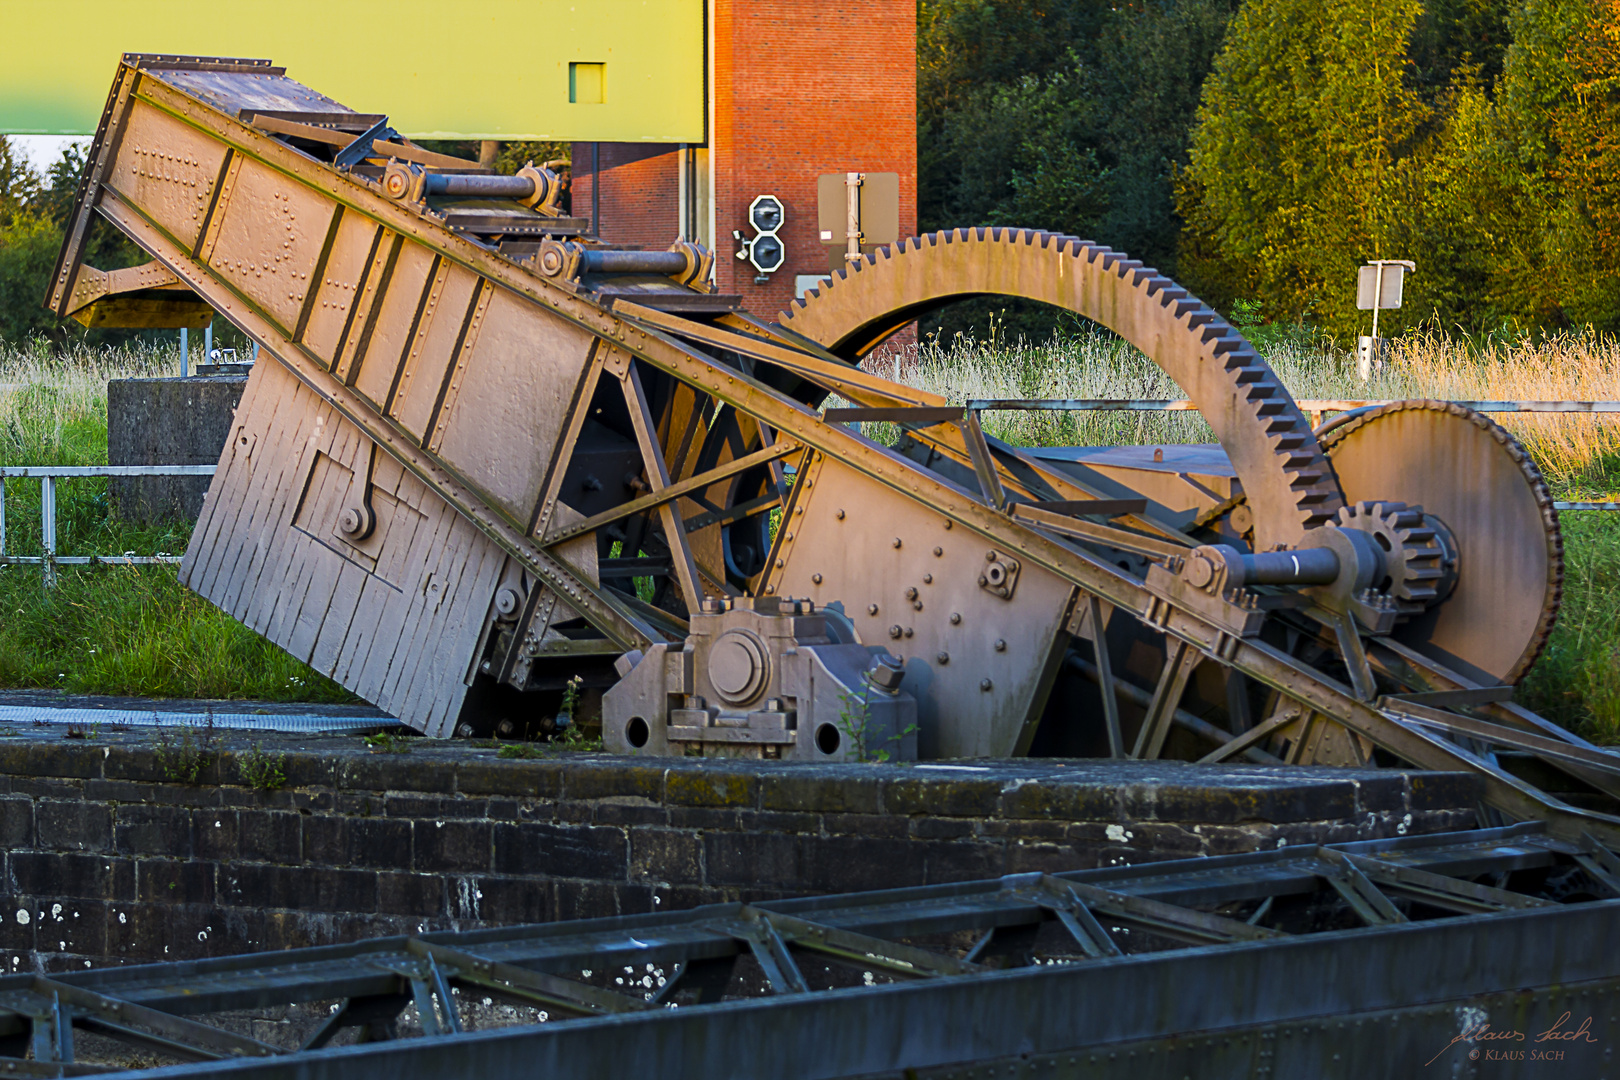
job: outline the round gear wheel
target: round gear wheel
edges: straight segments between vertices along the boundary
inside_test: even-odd
[[[1456,582],[1450,593],[1395,628],[1393,638],[1476,682],[1513,684],[1522,678],[1541,652],[1554,625],[1561,598],[1564,550],[1553,498],[1529,454],[1511,434],[1485,416],[1454,402],[1410,399],[1352,414],[1321,432],[1320,439],[1347,502],[1422,507],[1426,519],[1443,525],[1456,547]]]
[[[1455,545],[1443,523],[1425,518],[1423,508],[1398,502],[1359,502],[1341,509],[1338,520],[1340,528],[1353,528],[1370,534],[1385,554],[1386,576],[1373,587],[1395,598],[1403,616],[1418,614],[1449,596],[1456,583],[1457,558]]]

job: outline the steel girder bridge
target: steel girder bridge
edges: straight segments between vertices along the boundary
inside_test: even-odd
[[[0,1075],[55,1076],[106,1074],[111,1067],[84,1062],[87,1032],[103,1056],[116,1043],[182,1063],[129,1076],[352,1079],[685,1076],[712,1078],[1218,1077],[1415,1075],[1430,1060],[1456,1076],[1472,1052],[1509,1046],[1501,1032],[1521,1032],[1512,1049],[1562,1050],[1571,1075],[1599,1076],[1619,1035],[1620,858],[1594,841],[1563,842],[1531,822],[1508,828],[1331,845],[748,905],[715,905],[682,912],[383,939],[279,953],[0,979]],[[243,1034],[246,1015],[293,1018],[276,1044]],[[1529,1053],[1491,1068],[1490,1076],[1539,1076]]]

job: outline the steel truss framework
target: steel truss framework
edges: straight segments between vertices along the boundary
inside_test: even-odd
[[[1520,1019],[1584,1008],[1607,1035],[1620,1035],[1602,1002],[1620,990],[1620,953],[1612,946],[1620,910],[1620,859],[1594,841],[1557,841],[1538,823],[1509,828],[1334,845],[758,904],[723,904],[674,913],[378,940],[265,955],[0,979],[0,1075],[91,1075],[107,1068],[75,1062],[75,1031],[84,1030],[168,1057],[196,1061],[143,1075],[288,1077],[621,1076],[643,1069],[649,1075],[818,1077],[972,1075],[988,1065],[1033,1075],[1135,1075],[1155,1061],[1171,1073],[1200,1057],[1217,1064],[1211,1075],[1309,1075],[1284,1069],[1285,1055],[1343,1054],[1371,1065],[1406,1047],[1443,1052],[1456,1031],[1459,1005],[1486,1009],[1510,1002]],[[331,1010],[296,1046],[271,1045],[204,1021],[206,1015],[314,1003]],[[467,1004],[480,996],[543,1010],[544,1022],[468,1031]],[[423,1037],[399,1038],[399,1017],[411,1005]],[[327,1045],[348,1028],[356,1031],[354,1045]]]

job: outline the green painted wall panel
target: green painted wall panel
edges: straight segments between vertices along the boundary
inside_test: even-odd
[[[430,4],[417,0],[276,0],[272,3],[209,0],[79,0],[71,4],[24,0],[4,0],[0,14],[0,133],[93,134],[121,53],[136,52],[268,58],[286,67],[289,76],[361,112],[388,112],[395,128],[412,137],[608,141],[700,142],[704,140],[704,0],[479,0]],[[603,63],[602,103],[569,103],[569,63]]]

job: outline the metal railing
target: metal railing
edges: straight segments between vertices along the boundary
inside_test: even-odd
[[[968,411],[1197,411],[1196,403],[1185,399],[970,399],[964,403]],[[1620,415],[1620,401],[1540,400],[1536,401],[1486,400],[1457,400],[1452,402],[1483,413],[1606,414]],[[1325,413],[1342,413],[1394,403],[1396,399],[1298,399],[1295,404],[1310,415],[1313,428],[1320,428]],[[1599,511],[1620,512],[1620,501],[1558,501],[1553,504],[1558,511]]]
[[[0,467],[0,565],[41,565],[46,587],[54,586],[56,578],[55,568],[60,565],[136,565],[180,562],[182,557],[174,555],[57,556],[56,501],[56,482],[61,479],[91,477],[160,476],[213,476],[218,466],[204,465],[40,466]],[[38,479],[41,484],[41,516],[42,556],[19,556],[6,554],[6,482],[18,478]]]
[[[0,565],[41,565],[47,585],[54,585],[56,565],[132,565],[180,562],[181,555],[60,556],[56,554],[56,480],[67,478],[137,476],[213,476],[217,465],[111,465],[107,466],[50,466],[0,467]],[[6,554],[6,481],[11,478],[33,478],[41,481],[42,556],[18,556]],[[974,411],[1196,411],[1196,404],[1186,399],[969,399],[964,408]],[[1620,414],[1620,401],[1552,401],[1461,401],[1455,402],[1483,413]],[[1313,426],[1320,426],[1323,413],[1339,413],[1393,403],[1393,399],[1300,399],[1297,406],[1311,415]],[[1554,504],[1559,511],[1599,511],[1620,512],[1620,501],[1559,501]]]

